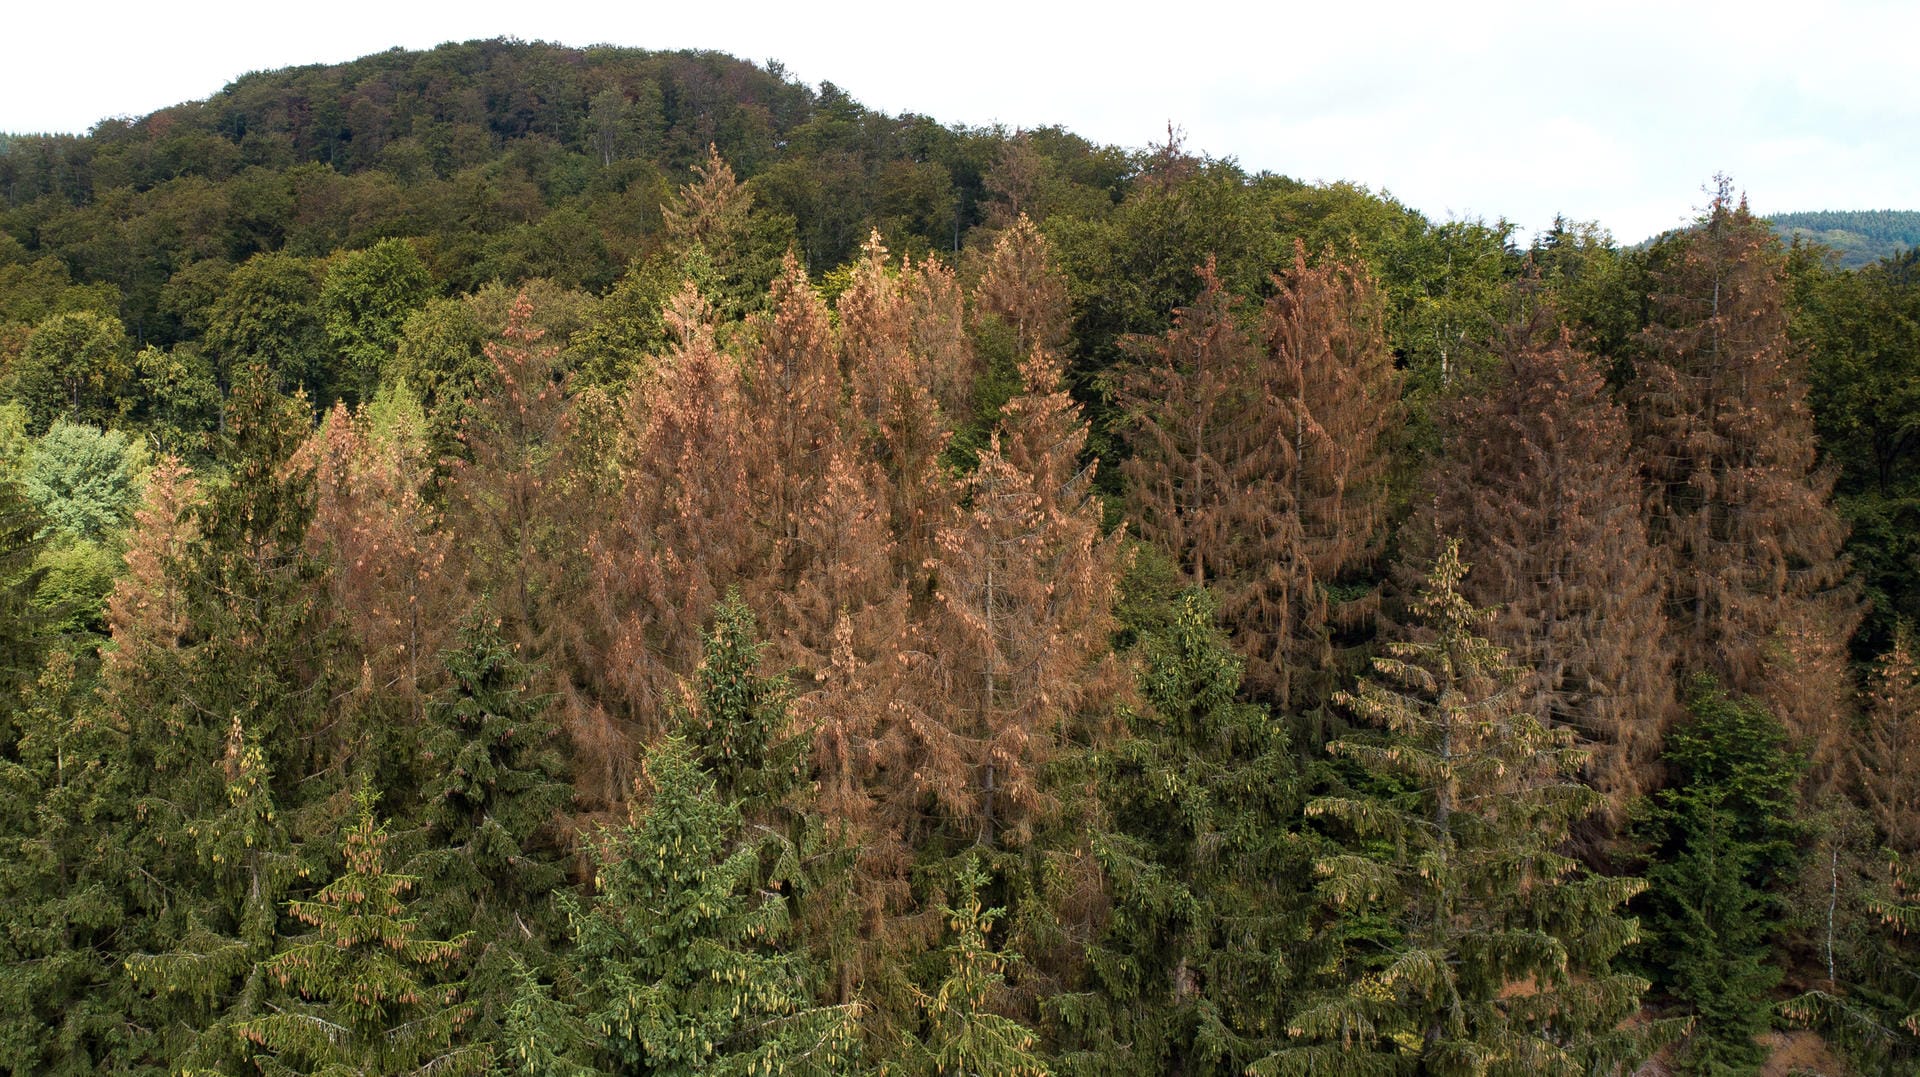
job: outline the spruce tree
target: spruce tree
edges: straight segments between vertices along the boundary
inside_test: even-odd
[[[995,316],[1014,333],[1014,355],[1023,358],[1036,350],[1059,352],[1066,344],[1070,328],[1070,309],[1065,278],[1056,265],[1050,246],[1034,222],[1022,213],[997,237],[985,261],[974,295],[977,314]]]
[[[515,301],[501,341],[488,341],[483,350],[490,365],[460,436],[470,458],[450,461],[448,502],[449,528],[461,536],[462,570],[516,640],[533,650],[544,650],[550,636],[552,565],[547,554],[553,539],[553,488],[569,416],[567,389],[555,346],[541,344],[546,332],[535,324],[533,306],[523,292]]]
[[[1896,631],[1892,648],[1876,665],[1867,690],[1863,727],[1849,744],[1852,787],[1878,829],[1886,846],[1902,857],[1920,856],[1920,757],[1920,659],[1916,659],[1911,629],[1901,625]]]
[[[837,973],[835,995],[840,1001],[884,989],[899,998],[888,972],[900,964],[889,953],[899,940],[899,916],[910,907],[908,880],[911,853],[896,820],[889,820],[887,797],[900,787],[897,767],[905,756],[899,706],[907,679],[909,593],[894,578],[894,544],[882,495],[880,471],[874,463],[836,452],[829,462],[822,495],[805,510],[798,536],[805,564],[792,590],[780,595],[773,652],[793,673],[792,716],[796,732],[806,736],[811,787],[809,819],[816,829],[808,840],[818,847],[796,910],[802,933]]]
[[[1830,781],[1837,771],[1850,696],[1844,647],[1859,618],[1840,551],[1845,532],[1827,500],[1833,477],[1818,468],[1803,359],[1789,340],[1779,244],[1765,221],[1755,218],[1722,181],[1703,223],[1655,252],[1652,315],[1628,391],[1636,457],[1648,483],[1648,535],[1667,563],[1669,615],[1683,670],[1711,674],[1735,695],[1754,695],[1809,747],[1817,780]]]
[[[253,969],[272,951],[283,898],[311,871],[314,850],[301,849],[293,836],[323,833],[350,761],[330,704],[340,637],[324,605],[328,567],[305,546],[313,511],[312,471],[289,462],[306,428],[306,408],[270,391],[264,370],[252,368],[228,400],[225,455],[230,477],[195,506],[188,529],[198,537],[159,564],[163,581],[146,580],[123,595],[116,626],[131,629],[110,670],[107,710],[127,734],[137,827],[133,851],[152,886],[153,921],[130,964],[137,982],[158,997],[167,1014],[159,1040],[194,1065],[216,1065],[235,1045],[223,1029],[256,1011],[263,994]],[[134,615],[141,601],[156,602],[144,615]]]
[[[1192,587],[1209,586],[1222,596],[1223,612],[1230,626],[1254,621],[1251,598],[1264,564],[1281,556],[1277,546],[1293,520],[1283,501],[1284,486],[1274,485],[1294,465],[1290,442],[1273,436],[1277,415],[1260,385],[1256,348],[1241,324],[1241,303],[1226,290],[1211,262],[1201,268],[1202,289],[1193,302],[1175,312],[1174,326],[1162,336],[1134,345],[1141,362],[1127,373],[1122,401],[1133,429],[1133,452],[1124,465],[1130,498],[1129,514],[1143,537],[1172,557]]]
[[[1186,590],[1158,611],[1164,623],[1141,623],[1140,706],[1127,712],[1130,733],[1100,755],[1097,772],[1107,824],[1097,841],[1110,904],[1103,932],[1089,954],[1087,981],[1079,992],[1046,1002],[1062,1030],[1062,1065],[1083,1074],[1237,1074],[1282,1042],[1282,1015],[1302,980],[1296,967],[1303,948],[1310,880],[1309,846],[1292,824],[1300,815],[1302,783],[1282,724],[1263,706],[1238,700],[1242,664],[1215,623],[1214,600],[1206,590]]]
[[[695,677],[698,704],[688,718],[683,732],[698,764],[713,778],[718,796],[754,816],[779,804],[797,785],[808,746],[805,737],[794,734],[788,714],[790,696],[783,678],[763,676],[758,668],[766,645],[759,640],[754,614],[733,590],[714,608],[712,629],[704,636],[703,657]]]
[[[1696,680],[1689,702],[1692,719],[1670,732],[1664,758],[1672,773],[1671,785],[1655,794],[1639,837],[1649,851],[1646,905],[1649,937],[1643,958],[1654,970],[1656,986],[1688,1007],[1695,1014],[1695,1027],[1680,1055],[1691,1070],[1708,1073],[1742,1072],[1759,1064],[1765,1052],[1753,1038],[1768,1027],[1772,1011],[1766,996],[1782,979],[1774,923],[1781,911],[1779,892],[1796,874],[1803,831],[1797,787],[1804,764],[1790,752],[1787,730],[1756,699],[1732,697],[1707,677]]]
[[[1910,765],[1920,713],[1920,678],[1907,625],[1896,624],[1892,648],[1875,665],[1863,702],[1864,723],[1849,746],[1847,791],[1851,801],[1830,798],[1810,820],[1804,870],[1785,900],[1799,934],[1814,944],[1801,957],[1825,974],[1779,1009],[1790,1021],[1816,1029],[1844,1050],[1862,1073],[1910,1070],[1920,1055],[1920,948],[1913,935],[1920,926],[1920,900],[1910,874],[1920,843],[1915,768]]]
[[[237,1034],[259,1050],[252,1060],[265,1072],[292,1074],[477,1074],[487,1072],[489,1051],[461,1040],[472,1008],[458,1000],[463,986],[438,971],[456,961],[470,938],[466,934],[444,942],[423,937],[407,896],[416,879],[391,870],[387,833],[374,814],[373,796],[362,793],[355,822],[344,838],[344,870],[310,899],[291,903],[291,916],[313,930],[293,938],[260,966],[266,977],[286,993],[269,1001],[265,1011],[236,1025]]]
[[[1401,558],[1409,576],[1424,570],[1439,536],[1456,536],[1479,557],[1460,587],[1471,604],[1496,611],[1484,632],[1527,672],[1523,705],[1546,727],[1569,727],[1589,753],[1585,776],[1607,799],[1606,811],[1592,822],[1609,834],[1624,824],[1629,803],[1659,782],[1658,739],[1678,709],[1678,692],[1671,673],[1662,579],[1640,515],[1641,484],[1630,462],[1626,419],[1591,360],[1561,339],[1543,339],[1538,323],[1514,326],[1496,348],[1497,363],[1483,384],[1461,394],[1442,414],[1443,447],[1429,474],[1430,496],[1401,534]]]
[[[969,507],[940,531],[937,601],[923,623],[921,682],[915,696],[925,716],[908,722],[914,795],[932,800],[943,841],[1023,845],[1057,805],[1042,772],[1064,744],[1084,736],[1082,702],[1098,706],[1118,669],[1108,660],[1112,601],[1123,551],[1116,537],[1102,534],[1099,504],[1088,492],[1092,472],[1077,459],[1087,431],[1061,386],[1058,362],[1041,352],[1026,366],[1027,392],[1010,404],[1008,418],[963,486]],[[912,798],[898,804],[917,813]]]
[[[685,742],[670,736],[647,754],[647,795],[637,798],[631,822],[601,835],[593,898],[572,915],[576,965],[583,993],[575,1008],[600,1035],[602,1054],[616,1071],[668,1075],[777,1073],[836,1075],[853,1061],[855,1008],[815,1005],[815,972],[787,945],[787,902],[776,892],[756,886],[762,867],[758,848],[741,840],[739,812],[718,799],[713,780],[700,770]]]
[[[934,554],[934,534],[947,513],[946,489],[936,480],[939,457],[948,442],[950,417],[945,414],[928,376],[933,373],[917,360],[913,347],[916,325],[906,281],[913,273],[910,265],[897,271],[888,266],[887,250],[877,232],[871,235],[836,306],[841,325],[841,361],[848,378],[853,409],[870,454],[882,464],[895,546],[895,569],[901,580],[921,581],[927,559]]]
[[[85,662],[62,647],[48,653],[42,673],[10,715],[0,740],[0,904],[6,930],[0,934],[0,1070],[15,1073],[71,1074],[139,1070],[148,1046],[136,1030],[146,1015],[120,964],[128,935],[139,931],[139,913],[126,848],[131,784],[125,757],[125,738],[99,710]]]
[[[300,453],[315,469],[316,509],[308,543],[336,566],[329,578],[329,596],[361,672],[346,701],[355,755],[383,786],[399,783],[411,742],[421,735],[425,702],[442,676],[433,658],[448,643],[466,599],[451,565],[453,542],[424,494],[430,476],[424,415],[403,385],[384,389],[355,415],[336,404]]]
[[[828,308],[815,293],[804,270],[790,254],[769,298],[771,311],[764,321],[742,384],[743,418],[753,426],[745,447],[752,458],[746,467],[760,479],[749,488],[755,520],[774,533],[773,574],[764,584],[774,591],[785,591],[815,555],[801,534],[807,515],[822,495],[829,464],[854,448]],[[809,639],[818,644],[825,636],[812,634]]]
[[[648,743],[668,728],[685,703],[681,679],[691,674],[700,659],[702,631],[708,614],[731,586],[768,579],[773,536],[770,523],[752,519],[748,413],[744,409],[738,363],[715,342],[711,308],[689,283],[667,313],[676,340],[648,377],[637,382],[627,402],[621,449],[622,495],[612,517],[591,540],[594,616],[605,641],[605,696],[616,706],[630,738]]]
[[[417,750],[420,838],[425,846],[406,864],[421,886],[413,905],[423,930],[438,935],[474,932],[466,954],[475,1026],[483,1038],[501,1026],[519,984],[515,966],[544,964],[561,930],[552,894],[565,883],[564,851],[555,830],[571,799],[552,715],[553,696],[535,691],[535,673],[510,649],[495,623],[470,617],[440,659],[450,683],[428,698]]]
[[[1402,418],[1400,377],[1386,339],[1385,297],[1365,266],[1324,256],[1320,265],[1308,267],[1303,243],[1295,242],[1294,263],[1263,308],[1259,326],[1264,349],[1260,385],[1281,407],[1272,435],[1287,442],[1293,466],[1282,476],[1287,487],[1284,503],[1297,516],[1298,544],[1285,552],[1278,569],[1288,582],[1265,601],[1291,604],[1282,621],[1256,619],[1256,628],[1271,636],[1249,652],[1248,681],[1296,709],[1323,706],[1362,653],[1378,609],[1386,535],[1389,453]]]
[[[1037,1050],[1039,1037],[1023,1024],[994,1010],[995,994],[1005,982],[1004,970],[1019,955],[990,947],[987,937],[1006,910],[984,908],[979,895],[989,880],[971,857],[964,862],[955,883],[958,899],[941,910],[950,935],[940,954],[945,973],[935,990],[919,993],[919,1007],[924,1024],[909,1061],[909,1072],[934,1077],[969,1077],[980,1073],[1011,1077],[1048,1077],[1052,1070]]]
[[[1384,548],[1386,447],[1398,410],[1398,383],[1383,335],[1381,302],[1369,277],[1351,265],[1308,266],[1297,249],[1295,265],[1258,316],[1258,340],[1251,338],[1236,300],[1210,263],[1200,268],[1202,290],[1165,334],[1133,345],[1141,363],[1127,375],[1122,399],[1134,429],[1134,457],[1126,464],[1134,514],[1144,536],[1172,556],[1194,584],[1214,587],[1221,597],[1221,617],[1247,660],[1248,689],[1285,706],[1308,709],[1326,703],[1344,654],[1369,623],[1378,600],[1377,564]]]
[[[1639,880],[1588,875],[1561,849],[1576,821],[1599,806],[1600,796],[1572,778],[1581,762],[1569,731],[1546,729],[1523,707],[1516,688],[1522,675],[1503,651],[1479,634],[1488,614],[1467,604],[1459,589],[1466,570],[1455,543],[1444,548],[1414,606],[1417,636],[1394,644],[1343,703],[1379,735],[1353,736],[1328,745],[1367,778],[1360,791],[1314,799],[1306,813],[1344,837],[1344,848],[1315,864],[1332,950],[1319,967],[1336,981],[1290,1016],[1290,1043],[1251,1067],[1253,1073],[1585,1074],[1637,1062],[1642,1040],[1621,1027],[1638,1009],[1646,982],[1612,967],[1617,954],[1637,937],[1637,926],[1619,908],[1644,886]]]
[[[604,467],[603,456],[580,447],[580,407],[556,345],[543,343],[547,331],[535,324],[533,306],[524,291],[515,298],[501,339],[484,345],[487,367],[477,399],[468,404],[461,436],[469,458],[448,461],[445,530],[456,537],[451,565],[523,660],[539,664],[560,696],[561,719],[574,747],[577,783],[585,803],[603,805],[619,800],[627,787],[628,733],[608,712],[606,700],[578,690],[607,668],[604,639],[584,639],[583,625],[593,621],[577,606],[597,593],[586,585],[585,532],[597,509],[593,488],[578,475],[582,465]]]

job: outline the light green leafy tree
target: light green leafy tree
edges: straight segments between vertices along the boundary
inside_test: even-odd
[[[141,476],[148,456],[140,445],[131,443],[124,433],[58,420],[34,444],[22,478],[26,491],[53,526],[71,536],[98,542],[122,528],[141,497]]]
[[[319,293],[319,306],[329,343],[338,357],[332,386],[336,394],[352,401],[370,399],[395,355],[408,317],[432,296],[433,278],[410,242],[389,238],[365,250],[341,255],[328,270]]]

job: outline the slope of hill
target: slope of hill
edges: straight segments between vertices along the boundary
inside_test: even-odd
[[[1858,268],[1920,245],[1920,210],[1874,210],[1870,211],[1813,211],[1776,214],[1768,219],[1784,240],[1802,238],[1825,245],[1837,253],[1841,268]]]

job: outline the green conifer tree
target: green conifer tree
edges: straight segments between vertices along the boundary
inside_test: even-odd
[[[123,738],[99,714],[84,664],[64,649],[54,649],[0,744],[0,935],[0,1072],[79,1075],[132,1068],[142,1046],[136,1032],[138,1001],[130,995],[118,952],[132,901],[124,851],[128,795]]]
[[[1673,777],[1670,786],[1656,794],[1639,835],[1652,852],[1645,874],[1650,889],[1645,901],[1649,934],[1645,957],[1660,988],[1692,1010],[1697,1022],[1680,1058],[1689,1071],[1712,1074],[1745,1073],[1758,1066],[1765,1053],[1754,1037],[1767,1029],[1773,1010],[1766,996],[1781,980],[1774,925],[1782,911],[1777,892],[1796,875],[1803,830],[1797,786],[1805,762],[1790,752],[1785,726],[1753,698],[1732,698],[1708,678],[1697,681],[1688,704],[1693,718],[1669,734],[1664,757]]]
[[[1639,1007],[1646,981],[1613,969],[1614,958],[1639,932],[1619,908],[1645,886],[1639,880],[1588,875],[1562,851],[1573,823],[1598,807],[1600,796],[1574,778],[1582,761],[1569,731],[1544,729],[1519,699],[1520,671],[1478,632],[1488,616],[1462,599],[1459,586],[1466,569],[1454,543],[1439,556],[1414,607],[1419,634],[1374,661],[1378,679],[1365,679],[1340,701],[1381,735],[1337,740],[1328,748],[1355,765],[1366,779],[1362,792],[1316,798],[1306,811],[1346,837],[1346,847],[1315,865],[1335,947],[1322,964],[1337,982],[1290,1017],[1291,1043],[1251,1067],[1253,1073],[1587,1074],[1637,1060],[1645,1039],[1620,1027]]]
[[[554,829],[571,796],[551,714],[551,696],[533,691],[533,674],[507,646],[496,623],[471,617],[441,659],[452,683],[428,699],[418,755],[424,848],[406,866],[421,882],[415,906],[423,930],[439,935],[473,931],[469,999],[482,1037],[499,1028],[518,989],[517,964],[543,964],[561,926],[550,895],[565,882],[563,852]]]
[[[306,428],[305,406],[274,394],[256,366],[229,400],[225,454],[231,474],[193,510],[197,540],[169,554],[162,568],[166,586],[177,593],[177,613],[163,633],[130,633],[115,659],[107,710],[127,730],[131,773],[136,774],[134,850],[141,877],[152,881],[150,934],[138,935],[130,965],[137,983],[158,995],[165,1015],[159,1035],[179,1065],[212,1065],[236,1045],[223,1027],[254,1014],[264,995],[255,968],[272,953],[283,900],[311,874],[310,855],[295,839],[329,832],[337,815],[333,797],[346,764],[329,711],[329,691],[340,636],[323,606],[327,567],[304,544],[313,511],[311,472],[288,463]]]
[[[1076,1073],[1153,1074],[1240,1074],[1251,1061],[1279,1047],[1283,1007],[1297,985],[1291,959],[1302,940],[1310,883],[1307,845],[1284,821],[1299,817],[1302,784],[1283,728],[1263,706],[1238,700],[1243,664],[1215,622],[1214,600],[1207,590],[1188,590],[1164,608],[1165,623],[1145,627],[1141,692],[1146,704],[1127,715],[1132,734],[1102,754],[1097,774],[1109,823],[1099,847],[1111,903],[1104,936],[1089,955],[1086,991],[1052,998],[1047,1006],[1065,1028],[1063,1061]]]
[[[759,849],[741,841],[738,810],[718,800],[712,779],[699,769],[686,742],[671,736],[650,752],[645,763],[650,786],[628,824],[602,835],[594,898],[572,915],[579,980],[584,989],[578,1004],[613,1070],[657,1075],[840,1074],[854,1058],[856,1006],[815,1006],[815,975],[797,951],[780,949],[787,931],[787,911],[779,879],[763,891],[754,886],[762,871]]]
[[[686,736],[698,762],[714,779],[718,795],[725,801],[739,803],[749,810],[773,805],[797,784],[807,752],[806,737],[794,735],[788,716],[788,691],[783,678],[762,676],[757,670],[766,644],[758,640],[755,617],[734,589],[713,609],[713,628],[704,636],[704,656],[695,678],[699,705],[686,723]]]
[[[358,816],[345,838],[345,868],[310,900],[292,902],[291,915],[314,929],[294,939],[261,966],[267,978],[290,992],[269,1002],[267,1011],[235,1026],[240,1036],[260,1050],[253,1060],[266,1073],[327,1075],[370,1074],[476,1074],[486,1072],[490,1055],[484,1047],[459,1042],[472,1008],[458,1001],[462,984],[436,983],[436,970],[458,958],[470,936],[441,941],[423,938],[406,896],[416,879],[389,870],[386,828],[375,818],[373,796],[358,795]]]
[[[947,972],[933,992],[920,992],[919,1005],[925,1028],[911,1056],[910,1071],[930,1077],[969,1077],[991,1073],[1003,1077],[1048,1077],[1052,1070],[1036,1049],[1039,1037],[1023,1024],[992,1009],[1007,966],[1018,961],[1018,954],[992,948],[987,937],[1005,910],[984,908],[979,896],[989,879],[971,856],[962,865],[956,882],[957,902],[942,908],[950,939],[941,952]]]

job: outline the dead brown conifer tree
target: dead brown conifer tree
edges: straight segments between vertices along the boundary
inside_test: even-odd
[[[1656,785],[1660,736],[1678,706],[1665,624],[1664,584],[1640,514],[1640,483],[1631,459],[1626,420],[1592,361],[1562,338],[1542,341],[1539,326],[1520,326],[1499,347],[1500,362],[1480,388],[1463,393],[1442,417],[1445,441],[1428,487],[1430,498],[1407,530],[1401,554],[1413,573],[1423,571],[1430,558],[1424,535],[1458,538],[1475,567],[1462,583],[1462,595],[1471,605],[1493,611],[1482,633],[1527,672],[1526,707],[1546,728],[1570,727],[1590,752],[1584,777],[1606,797],[1606,830],[1622,824],[1630,800]]]
[[[1833,476],[1818,469],[1803,360],[1788,339],[1781,248],[1765,222],[1753,216],[1723,180],[1704,223],[1656,254],[1652,322],[1641,337],[1645,352],[1627,392],[1634,444],[1648,487],[1648,532],[1667,565],[1671,630],[1684,669],[1712,673],[1732,692],[1759,697],[1812,755],[1816,782],[1831,779],[1843,745],[1849,692],[1844,649],[1859,616],[1841,552],[1844,530],[1828,501]]]

